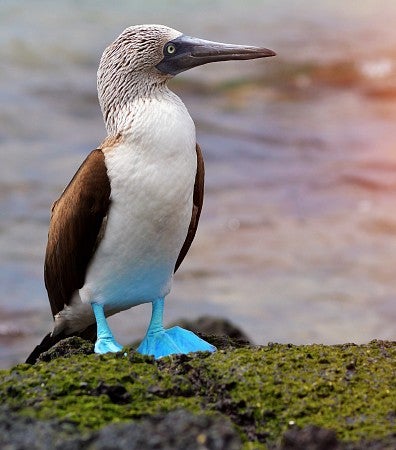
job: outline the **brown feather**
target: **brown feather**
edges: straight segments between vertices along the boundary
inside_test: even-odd
[[[176,272],[188,252],[196,233],[201,212],[203,204],[204,190],[204,179],[205,173],[204,166],[204,162],[201,150],[198,144],[196,144],[197,164],[197,170],[195,180],[193,198],[193,204],[192,215],[187,235],[184,243],[181,249],[180,253],[176,262],[174,272]]]
[[[110,184],[102,150],[98,149],[90,153],[60,197],[53,205],[48,237],[48,241],[45,259],[44,277],[52,312],[54,316],[63,309],[65,305],[69,304],[74,293],[84,285],[87,269],[98,242],[98,236],[102,235],[101,228],[110,206]]]

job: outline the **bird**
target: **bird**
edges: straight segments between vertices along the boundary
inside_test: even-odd
[[[25,362],[33,364],[41,354],[65,337],[78,336],[94,341],[94,352],[100,354],[122,351],[123,346],[117,342],[107,321],[109,316],[143,303],[152,303],[152,314],[147,331],[137,351],[157,359],[168,355],[201,351],[214,352],[216,348],[193,333],[180,327],[163,328],[164,299],[170,292],[174,274],[182,263],[195,236],[202,208],[204,191],[204,160],[196,138],[195,125],[183,102],[168,86],[168,81],[183,71],[208,63],[232,60],[245,60],[276,56],[274,51],[261,47],[227,44],[191,37],[166,26],[149,24],[129,26],[106,48],[101,58],[97,74],[98,99],[107,131],[107,138],[87,156],[59,198],[52,206],[44,268],[44,278],[54,322],[54,328],[31,353]]]

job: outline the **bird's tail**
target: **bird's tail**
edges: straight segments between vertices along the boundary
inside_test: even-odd
[[[48,333],[43,339],[40,344],[35,347],[26,360],[26,364],[35,364],[40,355],[48,350],[63,339],[67,337],[78,336],[86,340],[93,342],[95,342],[96,338],[96,323],[86,328],[85,330],[68,335],[66,335],[62,332],[55,335]]]

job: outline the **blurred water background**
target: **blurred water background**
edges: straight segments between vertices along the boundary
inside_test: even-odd
[[[43,264],[50,207],[90,150],[106,136],[96,97],[96,70],[102,50],[127,26],[140,23],[162,23],[194,36],[226,42],[262,45],[278,51],[278,57],[260,61],[214,64],[189,71],[172,82],[173,89],[182,97],[197,125],[198,138],[206,159],[206,198],[196,241],[175,279],[174,288],[167,302],[166,321],[209,314],[227,317],[245,330],[254,342],[337,343],[396,338],[396,3],[392,0],[266,0],[241,2],[237,0],[165,1],[54,1],[0,0],[0,367],[20,362],[53,325],[43,281]],[[150,305],[143,305],[110,320],[122,344],[143,337],[149,319]]]

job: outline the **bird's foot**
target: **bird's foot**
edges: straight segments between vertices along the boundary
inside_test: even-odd
[[[149,332],[142,341],[137,350],[140,354],[153,355],[156,359],[173,354],[185,354],[193,352],[204,351],[215,352],[216,348],[190,331],[177,326],[168,329],[164,329],[154,332]]]
[[[110,336],[112,337],[99,337],[96,342],[95,345],[94,349],[95,353],[102,354],[109,353],[109,352],[113,353],[120,352],[123,348],[123,346],[119,344],[119,343],[115,341],[114,337]]]

